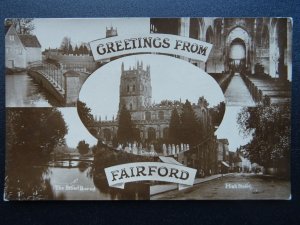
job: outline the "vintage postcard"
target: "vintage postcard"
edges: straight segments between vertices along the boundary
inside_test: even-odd
[[[293,22],[291,18],[234,18],[208,17],[186,18],[75,18],[70,19],[56,18],[7,18],[4,22],[5,32],[6,138],[6,169],[4,195],[5,201],[18,200],[238,200],[291,199],[290,169],[292,53],[292,30]]]

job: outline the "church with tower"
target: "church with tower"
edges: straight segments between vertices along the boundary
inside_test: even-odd
[[[150,71],[150,67],[151,66],[147,65],[145,71],[143,68],[143,62],[137,62],[136,68],[130,68],[126,71],[124,68],[124,63],[122,63],[121,73],[120,88],[120,93],[119,110],[124,104],[129,111],[130,109],[132,120],[144,120],[144,115],[143,110],[151,105],[152,101],[152,91]]]
[[[169,127],[172,111],[176,107],[179,113],[181,112],[183,104],[180,100],[174,101],[165,100],[160,103],[155,104],[152,98],[152,90],[150,65],[144,65],[142,61],[135,64],[127,69],[126,70],[123,62],[121,66],[121,71],[119,93],[119,113],[124,104],[131,114],[131,118],[135,126],[136,131],[140,136],[141,140],[149,142],[159,139],[164,139],[168,138]],[[117,135],[118,125],[118,118],[111,120],[97,120],[91,128],[97,131],[97,137],[107,143],[111,143],[113,138]],[[200,97],[197,103],[192,103],[192,105],[197,117],[202,120],[207,127],[212,126],[211,117],[209,111],[207,102],[204,97]]]

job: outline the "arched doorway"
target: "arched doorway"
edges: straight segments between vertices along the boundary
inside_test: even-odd
[[[211,26],[209,26],[206,32],[206,42],[213,44],[213,30]]]
[[[226,41],[226,56],[225,65],[226,71],[233,72],[241,72],[242,69],[246,70],[252,67],[252,61],[253,61],[250,54],[251,50],[251,38],[248,32],[243,28],[238,26],[234,28],[228,33]]]
[[[246,66],[246,48],[245,44],[243,40],[239,38],[236,38],[231,42],[229,54],[229,69],[234,73],[240,73],[245,70]]]
[[[189,35],[190,38],[198,39],[199,41],[200,37],[200,25],[198,19],[199,18],[191,18],[190,20]]]

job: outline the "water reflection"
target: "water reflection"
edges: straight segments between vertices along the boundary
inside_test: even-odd
[[[7,75],[5,76],[6,94],[6,107],[41,107],[60,106],[59,102],[44,89],[38,84],[25,72],[20,74]]]
[[[149,199],[149,185],[144,183],[130,183],[126,184],[124,189],[120,189],[109,187],[106,179],[105,174],[99,173],[94,170],[91,164],[86,162],[71,161],[58,161],[45,166],[36,166],[28,168],[19,168],[17,174],[8,174],[12,179],[6,181],[6,199],[11,200],[136,200]]]
[[[34,167],[34,168],[23,165],[21,170],[20,168],[15,170],[11,170],[7,171],[7,175],[5,182],[5,199],[10,200],[37,200],[54,199],[54,193],[51,185],[50,180],[47,176],[49,170],[45,167]]]

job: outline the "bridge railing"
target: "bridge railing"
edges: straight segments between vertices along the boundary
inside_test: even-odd
[[[43,66],[43,62],[41,61],[36,61],[32,62],[28,62],[27,69],[37,69],[42,67]]]
[[[42,74],[42,75],[52,83],[55,88],[62,92],[64,92],[64,79],[65,79],[63,75],[65,71],[61,68],[60,68],[53,64],[41,61],[37,61],[29,63],[27,69],[35,70]]]

